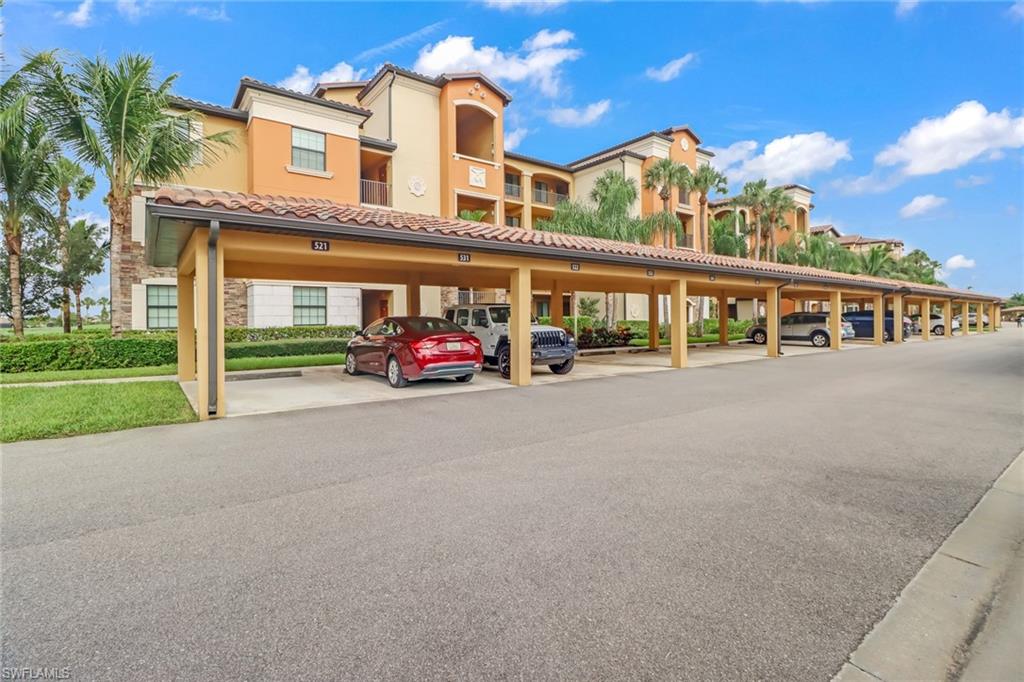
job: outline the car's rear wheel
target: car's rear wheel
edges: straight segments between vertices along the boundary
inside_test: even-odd
[[[510,346],[506,344],[498,350],[497,359],[497,366],[501,376],[505,379],[509,379],[511,374],[511,366]]]
[[[891,338],[890,334],[887,330],[883,330],[883,341],[887,343],[890,342]]]
[[[401,388],[407,385],[408,382],[402,371],[401,366],[396,357],[392,356],[388,358],[387,367],[387,379],[390,386],[394,388]]]
[[[935,335],[944,335],[944,326],[942,325],[938,325],[932,329],[932,333]]]
[[[345,366],[346,372],[350,375],[354,376],[360,374],[357,365],[356,359],[354,353],[348,353],[346,359]]]
[[[828,346],[830,342],[829,336],[823,332],[819,331],[813,333],[810,340],[813,346],[820,348]]]
[[[573,357],[562,363],[549,365],[550,370],[554,373],[560,375],[564,375],[570,373],[574,366],[575,358]]]
[[[459,376],[455,377],[455,379],[458,383],[468,383],[472,381],[474,377],[474,374],[468,374]]]
[[[761,330],[755,330],[752,334],[751,338],[754,343],[760,345],[766,344],[767,340],[767,336],[765,331]]]

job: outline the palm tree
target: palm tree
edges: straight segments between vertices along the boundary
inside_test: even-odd
[[[109,244],[103,240],[99,226],[84,220],[78,220],[69,227],[67,237],[68,262],[67,267],[67,282],[74,295],[78,330],[83,328],[81,309],[82,302],[81,293],[91,276],[102,272],[109,250]]]
[[[753,227],[754,241],[754,260],[761,261],[762,225],[761,217],[764,212],[768,195],[767,182],[764,178],[755,182],[748,182],[744,184],[741,194],[734,199],[733,203],[738,206],[747,208],[750,214],[750,223]]]
[[[51,167],[58,205],[57,226],[62,270],[67,271],[69,258],[68,243],[68,208],[72,196],[82,201],[95,188],[95,181],[77,162],[60,155]],[[70,309],[70,289],[67,282],[63,282],[61,301],[64,333],[71,333]]]
[[[57,149],[36,109],[37,100],[29,94],[25,68],[13,74],[0,85],[0,215],[3,221],[4,246],[7,253],[11,301],[11,315],[14,334],[19,339],[24,337],[21,272],[22,228],[25,221],[35,219],[43,222],[48,215],[47,206],[52,195],[52,178],[50,167]]]
[[[87,317],[92,315],[90,314],[91,308],[96,306],[97,304],[96,300],[92,298],[87,296],[88,297],[83,297],[81,301],[86,310]]]
[[[655,190],[662,201],[664,214],[672,215],[671,208],[672,189],[677,189],[687,196],[692,189],[692,174],[687,166],[677,163],[668,158],[662,158],[653,163],[645,172],[643,178],[643,189]],[[662,234],[664,247],[671,246],[670,236],[667,232]]]
[[[475,210],[467,209],[461,209],[458,214],[459,219],[467,221],[479,222],[487,215],[487,211],[482,209]]]
[[[769,240],[770,260],[777,263],[778,253],[776,239],[776,232],[780,230],[791,229],[785,218],[786,214],[796,211],[796,205],[791,196],[781,187],[777,187],[770,190],[766,197],[764,208]]]
[[[233,133],[225,131],[206,136],[195,135],[201,115],[193,111],[175,113],[170,108],[171,88],[177,78],[176,74],[157,81],[152,58],[127,52],[112,63],[103,58],[78,58],[68,69],[56,51],[38,53],[29,61],[39,94],[40,108],[57,138],[68,145],[80,162],[98,168],[110,183],[106,199],[110,212],[110,249],[120,255],[122,238],[130,226],[130,203],[138,183],[155,184],[176,180],[182,181],[201,153],[204,163],[216,159],[222,149],[233,144]],[[119,299],[121,259],[112,257],[110,271],[110,289],[116,306]]]
[[[709,164],[705,163],[699,166],[696,172],[689,179],[690,190],[698,193],[701,251],[705,253],[710,252],[707,230],[707,212],[708,194],[713,191],[719,194],[725,194],[728,190],[728,182],[727,177]],[[696,297],[697,312],[696,331],[697,336],[704,336],[704,297]]]
[[[721,219],[712,219],[710,223],[710,246],[711,252],[720,255],[746,258],[748,253],[747,234],[745,226],[738,230],[738,225],[733,217]]]
[[[110,303],[109,298],[105,297],[100,297],[96,300],[96,304],[100,307],[100,317],[101,321],[108,318],[108,307]]]
[[[867,275],[883,277],[887,276],[891,270],[894,263],[887,248],[880,245],[875,245],[868,252],[864,252],[857,254],[857,261],[859,273]]]

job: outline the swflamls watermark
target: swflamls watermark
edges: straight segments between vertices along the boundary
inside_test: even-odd
[[[38,667],[24,666],[22,667],[6,667],[0,668],[0,680],[68,680],[72,678],[71,667]]]

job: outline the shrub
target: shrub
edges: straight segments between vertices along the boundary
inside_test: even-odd
[[[173,338],[131,339],[93,338],[86,335],[52,341],[0,344],[0,371],[11,373],[31,371],[90,369],[151,366],[175,363],[177,358],[177,343]]]
[[[592,317],[582,315],[577,317],[569,316],[564,316],[562,326],[566,329],[573,331],[574,323],[578,321],[578,328],[581,330],[585,328],[594,328],[602,325]],[[551,325],[551,318],[548,316],[543,316],[538,318],[538,323],[544,325]]]
[[[351,325],[344,325],[342,326],[305,326],[260,328],[246,327],[229,327],[225,329],[225,343],[249,341],[253,342],[292,339],[350,339],[362,328]]]
[[[592,327],[581,328],[576,340],[579,348],[584,349],[627,346],[634,335],[632,330],[624,326],[618,326],[614,329],[609,329],[605,327],[591,328]]]
[[[327,338],[320,339],[287,339],[268,341],[225,343],[225,354],[227,359],[257,357],[275,357],[297,355],[318,355],[340,353],[345,352],[348,343],[347,339]]]

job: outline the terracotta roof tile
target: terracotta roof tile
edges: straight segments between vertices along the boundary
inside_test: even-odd
[[[637,257],[670,263],[704,265],[746,276],[766,275],[784,278],[790,276],[830,284],[845,284],[890,289],[909,287],[920,293],[934,292],[938,295],[962,295],[972,298],[989,298],[979,292],[955,290],[943,287],[915,284],[890,279],[842,273],[801,266],[789,265],[702,253],[689,249],[676,249],[467,221],[385,209],[342,204],[323,199],[273,195],[258,195],[224,191],[163,186],[155,192],[152,201],[157,204],[231,211],[243,215],[272,215],[331,224],[368,226],[391,231],[424,232],[436,235],[476,239],[484,241],[541,245],[579,252]]]

